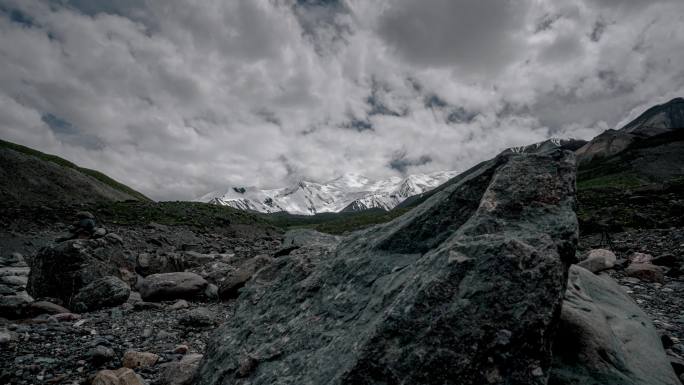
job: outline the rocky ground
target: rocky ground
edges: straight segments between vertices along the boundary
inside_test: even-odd
[[[86,252],[106,256],[108,261],[120,268],[117,277],[129,284],[133,291],[127,301],[114,307],[79,312],[62,300],[48,296],[35,296],[33,305],[12,303],[6,300],[18,293],[26,293],[29,265],[36,266],[47,256],[39,250],[44,247],[55,248],[59,237],[70,236],[69,227],[74,221],[74,214],[83,207],[24,208],[19,210],[5,207],[0,210],[4,215],[0,223],[0,311],[5,312],[0,317],[0,384],[55,384],[108,383],[104,377],[94,381],[95,375],[107,369],[115,370],[127,365],[139,376],[122,376],[127,384],[181,384],[188,379],[187,361],[193,368],[204,349],[212,329],[233,315],[233,300],[219,300],[214,293],[208,294],[207,290],[183,299],[144,301],[136,290],[141,290],[142,275],[176,270],[192,270],[207,288],[236,272],[242,264],[255,260],[269,260],[280,248],[282,241],[280,232],[266,225],[241,223],[241,213],[205,222],[191,220],[196,213],[185,214],[187,224],[169,223],[169,215],[142,213],[131,214],[130,219],[120,220],[90,207],[96,214],[96,229],[84,237],[89,239],[62,242],[85,248]],[[11,314],[13,304],[23,312],[18,319]],[[33,279],[38,285],[53,273],[46,271],[44,276]],[[58,255],[67,266],[69,255]],[[160,219],[168,223],[164,224],[148,219]],[[134,360],[138,356],[143,357],[142,362]],[[248,274],[241,279],[250,279]]]
[[[619,283],[622,287],[651,318],[662,339],[664,346],[681,374],[684,366],[681,358],[684,354],[684,275],[680,272],[684,255],[684,227],[674,227],[665,229],[642,229],[626,231],[609,235],[613,249],[618,259],[616,266],[601,273],[609,275]],[[662,266],[665,273],[660,280],[641,279],[628,274],[626,268],[629,264],[629,259],[635,252],[648,254],[654,257],[657,263],[662,259],[668,266]],[[598,233],[580,238],[580,253],[597,248],[609,248],[606,237]]]
[[[135,290],[127,302],[116,307],[75,314],[40,314],[32,318],[8,320],[0,317],[0,384],[63,384],[108,383],[92,379],[103,370],[114,370],[128,366],[139,376],[120,383],[181,384],[188,379],[188,370],[182,362],[195,360],[191,368],[196,366],[197,354],[203,354],[213,329],[234,315],[235,301],[231,299],[218,300],[201,297],[185,300],[144,302]],[[611,234],[610,245],[599,233],[580,237],[579,255],[597,248],[612,248],[618,259],[616,266],[601,273],[611,275],[652,319],[674,364],[684,368],[684,315],[684,278],[678,274],[678,267],[669,266],[660,282],[628,276],[625,269],[633,252],[646,253],[656,258],[671,255],[679,266],[684,255],[684,228],[634,230]],[[230,273],[238,270],[256,257],[269,258],[288,249],[279,233],[266,231],[248,235],[240,231],[170,225],[148,222],[138,225],[107,223],[106,230],[124,239],[123,255],[134,264],[141,254],[169,256],[216,255],[210,262],[228,265]],[[13,252],[21,252],[30,263],[41,247],[52,244],[57,237],[64,235],[70,219],[45,225],[4,227],[0,234],[1,253],[5,258]],[[211,264],[194,270],[210,270]]]

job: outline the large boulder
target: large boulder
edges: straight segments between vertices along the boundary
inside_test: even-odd
[[[241,290],[235,315],[214,333],[198,373],[198,385],[241,384],[546,384],[551,362],[551,346],[565,290],[568,266],[574,259],[578,228],[575,213],[575,161],[572,152],[555,149],[540,153],[505,153],[454,178],[418,207],[394,221],[352,234],[328,253],[299,252],[277,258],[271,265],[260,270]]]
[[[197,274],[190,272],[177,272],[173,273],[153,274],[145,277],[140,288],[140,294],[143,300],[148,301],[153,301],[170,300],[182,298],[191,298],[203,293],[208,284],[206,280]]]
[[[72,302],[74,310],[81,312],[98,310],[104,308],[117,306],[126,302],[131,292],[130,286],[120,279],[113,276],[107,276],[94,281],[80,290],[73,298]]]
[[[681,385],[669,362],[658,335],[649,318],[610,277],[597,276],[578,266],[573,266],[570,271],[565,300],[562,310],[559,332],[554,343],[554,361],[549,385],[599,384],[604,385]]]
[[[124,254],[120,243],[111,241],[106,238],[96,239],[85,239],[71,240],[41,249],[33,259],[27,287],[29,293],[35,297],[47,297],[60,299],[67,308],[72,308],[73,298],[81,289],[102,278],[109,276],[121,277],[121,269],[132,269]]]

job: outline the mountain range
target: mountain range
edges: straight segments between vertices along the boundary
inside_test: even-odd
[[[228,206],[239,209],[265,213],[286,212],[293,214],[312,215],[320,213],[360,211],[375,208],[390,210],[409,197],[428,191],[442,184],[456,175],[455,171],[442,171],[432,173],[411,175],[404,178],[396,177],[379,180],[374,180],[355,173],[348,173],[327,182],[319,183],[303,180],[288,187],[275,189],[259,189],[255,187],[233,187],[225,191],[212,192],[201,197],[198,201]]]

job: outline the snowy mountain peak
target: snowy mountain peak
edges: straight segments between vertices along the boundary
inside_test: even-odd
[[[319,183],[303,180],[290,186],[278,189],[260,189],[253,187],[232,187],[225,191],[212,192],[201,197],[197,201],[229,206],[239,209],[268,213],[285,211],[293,214],[312,215],[326,212],[357,211],[374,208],[390,210],[407,198],[430,190],[440,185],[456,175],[456,172],[442,171],[437,173],[411,175],[404,178],[396,177],[380,180],[374,180],[357,173],[348,173],[324,183]]]

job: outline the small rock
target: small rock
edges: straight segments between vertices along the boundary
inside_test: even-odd
[[[9,331],[3,330],[4,331],[0,331],[0,345],[4,345],[9,343],[12,339],[12,335]]]
[[[92,349],[90,354],[91,360],[95,366],[99,366],[108,362],[112,360],[115,356],[114,350],[108,347],[101,345],[99,345]]]
[[[629,259],[631,263],[636,264],[642,264],[651,263],[654,258],[651,254],[642,253],[638,252],[635,252],[630,255]]]
[[[28,310],[31,315],[34,316],[42,314],[51,314],[51,315],[63,313],[70,313],[69,310],[59,305],[46,301],[37,301],[30,304]]]
[[[140,293],[143,300],[148,301],[171,300],[176,299],[193,297],[203,292],[208,284],[206,280],[197,274],[189,272],[175,272],[171,273],[153,274],[145,277],[140,288]]]
[[[117,243],[122,244],[123,242],[123,238],[117,234],[115,233],[107,233],[105,237],[107,240],[113,243]]]
[[[92,381],[92,385],[145,385],[144,381],[132,370],[128,368],[121,368],[116,370],[102,370],[95,375]]]
[[[72,301],[74,305],[75,310],[80,312],[97,310],[108,307],[112,307],[120,305],[126,302],[131,292],[129,285],[118,278],[113,276],[108,276],[94,281],[80,290],[75,296]]]
[[[180,317],[179,323],[186,326],[196,327],[213,326],[216,320],[214,315],[209,309],[202,307],[190,310]]]
[[[129,351],[124,354],[122,363],[124,367],[133,369],[136,368],[141,368],[150,367],[155,365],[159,359],[159,356],[156,354],[148,352],[143,352]]]
[[[626,268],[625,272],[628,276],[637,278],[643,281],[652,282],[664,283],[664,275],[662,270],[660,267],[653,265],[649,263],[632,263]]]
[[[173,353],[178,354],[185,354],[189,351],[189,347],[187,345],[181,344],[182,345],[178,345],[173,349]]]
[[[169,307],[171,308],[169,309],[175,310],[184,309],[189,307],[189,303],[185,300],[182,299],[177,301]]]
[[[577,264],[580,266],[594,273],[596,273],[614,267],[617,259],[615,254],[612,251],[604,249],[594,249],[588,252],[587,258]]]
[[[193,353],[185,356],[178,362],[173,362],[161,365],[160,383],[164,385],[187,385],[191,384],[195,373],[203,356],[200,354]]]
[[[212,300],[218,300],[219,298],[219,290],[217,286],[213,284],[208,284],[204,292],[205,297]]]

